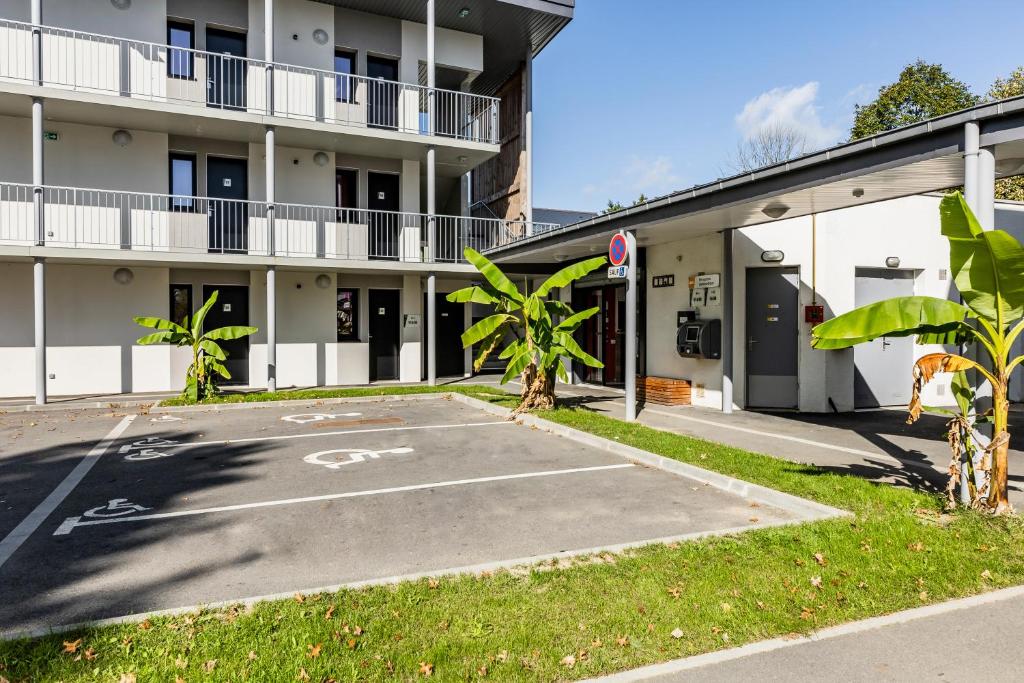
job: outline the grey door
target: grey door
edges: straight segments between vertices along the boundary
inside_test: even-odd
[[[862,408],[907,404],[911,396],[911,369],[913,361],[913,337],[891,338],[882,337],[854,347],[854,391],[855,407]],[[855,306],[859,307],[894,297],[914,295],[914,271],[873,268],[857,268],[855,272]]]
[[[218,300],[209,311],[204,321],[204,330],[207,331],[226,326],[249,326],[249,291],[247,286],[231,285],[203,285],[203,301],[205,302],[214,291],[218,291]],[[221,380],[225,384],[248,384],[249,337],[217,342],[228,356],[224,364],[231,375],[231,380]]]
[[[798,403],[798,328],[799,274],[797,268],[749,268],[746,274],[746,404],[748,408],[796,408]]]
[[[369,172],[367,178],[369,221],[369,258],[377,260],[397,260],[399,255],[400,218],[399,207],[400,176],[396,174]]]
[[[400,292],[396,290],[385,290],[369,289],[369,331],[370,381],[399,379],[400,313]]]
[[[227,109],[242,110],[246,109],[246,86],[247,70],[245,58],[247,53],[246,34],[207,27],[206,34],[207,66],[207,106]]]
[[[248,250],[247,205],[247,159],[211,157],[207,158],[208,233],[208,251],[222,253],[244,253]]]

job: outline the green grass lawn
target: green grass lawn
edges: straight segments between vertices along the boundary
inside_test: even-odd
[[[583,410],[559,409],[544,417],[670,457],[853,511],[856,517],[744,533],[740,535],[577,560],[563,566],[407,583],[261,604],[252,609],[225,609],[0,645],[0,674],[11,680],[119,680],[122,674],[134,674],[139,681],[212,680],[316,681],[433,678],[445,680],[576,679],[823,627],[1024,582],[1024,526],[1019,519],[993,519],[974,513],[943,515],[938,497],[875,484],[754,453],[622,422]]]
[[[193,402],[181,396],[161,401],[160,405],[167,406],[204,405],[230,403],[242,403],[293,400],[314,400],[336,398],[375,397],[446,393],[459,393],[484,398],[505,393],[500,390],[482,385],[463,384],[432,386],[418,385],[382,385],[371,387],[365,387],[334,389],[301,389],[270,392],[226,393],[198,402]]]

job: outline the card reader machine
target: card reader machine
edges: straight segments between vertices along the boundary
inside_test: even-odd
[[[721,320],[714,319],[712,320],[693,320],[682,322],[677,331],[677,350],[680,356],[691,358],[721,359]]]

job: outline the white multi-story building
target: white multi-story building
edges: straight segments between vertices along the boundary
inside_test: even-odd
[[[468,371],[465,353],[433,353],[431,339],[451,347],[472,316],[468,308],[444,303],[443,294],[465,284],[474,271],[461,260],[465,245],[483,249],[534,231],[530,206],[532,59],[572,18],[571,0],[0,0],[0,379],[0,396],[166,391],[181,388],[189,355],[182,350],[134,343],[146,331],[131,322],[134,315],[180,318],[198,308],[214,289],[220,293],[209,324],[248,324],[260,328],[252,338],[227,344],[235,382],[259,387],[355,384],[387,380],[416,381]]]

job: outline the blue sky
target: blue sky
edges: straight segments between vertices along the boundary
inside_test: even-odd
[[[997,78],[1024,64],[1024,1],[849,1],[843,0],[698,2],[687,0],[577,0],[576,17],[535,61],[535,189],[537,206],[598,210],[612,197],[628,204],[642,191],[650,197],[730,174],[729,159],[744,136],[767,120],[786,120],[801,128],[815,147],[846,140],[855,104],[870,102],[879,87],[894,80],[903,66],[919,58],[942,65],[981,94]]]

